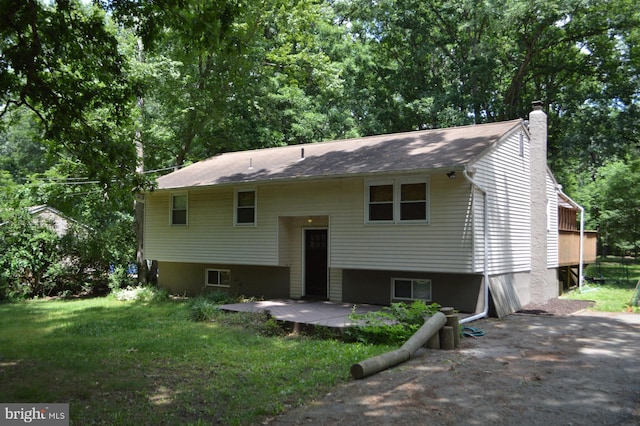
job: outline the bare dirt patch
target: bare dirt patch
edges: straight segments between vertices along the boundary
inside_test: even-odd
[[[556,300],[547,305],[524,307],[522,311],[502,319],[485,319],[469,324],[485,331],[484,337],[462,339],[460,348],[450,351],[421,349],[409,362],[361,380],[352,380],[319,399],[268,421],[275,425],[399,425],[403,424],[468,425],[639,425],[640,419],[640,314],[606,314],[587,311],[574,312],[584,307],[584,302]]]

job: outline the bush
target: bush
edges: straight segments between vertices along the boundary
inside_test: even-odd
[[[116,300],[123,301],[153,302],[159,302],[169,300],[169,295],[166,290],[160,289],[154,287],[142,286],[133,287],[129,286],[129,287],[113,290],[111,294]]]
[[[134,284],[133,279],[127,275],[125,266],[111,266],[114,265],[127,265],[134,254],[135,245],[131,239],[130,220],[126,217],[118,216],[100,228],[91,229],[70,221],[69,227],[63,237],[57,234],[54,226],[30,215],[27,209],[17,207],[0,211],[0,300],[16,300],[34,297],[68,295],[92,292],[105,289],[107,285],[113,289],[124,287]],[[108,274],[112,268],[114,274]]]
[[[423,325],[426,318],[435,314],[441,307],[435,303],[428,305],[421,301],[416,301],[411,304],[402,303],[394,303],[380,311],[363,314],[351,314],[350,319],[358,324],[345,329],[345,339],[370,344],[381,344],[398,345],[402,344],[407,340]]]
[[[211,321],[214,317],[214,316],[220,309],[218,304],[210,300],[206,297],[201,296],[192,300],[189,307],[189,320],[198,322],[203,321]]]
[[[108,285],[109,289],[113,292],[119,289],[131,287],[135,284],[135,280],[128,272],[128,268],[121,265],[116,265],[113,269],[108,278]]]
[[[4,222],[1,228],[2,236],[0,243],[0,299],[16,300],[36,296],[48,296],[54,292],[57,281],[63,274],[63,263],[59,253],[59,239],[53,229],[35,223],[26,212],[22,213],[19,212],[2,218],[0,222]]]
[[[214,290],[216,291],[207,292],[203,293],[200,297],[205,299],[215,304],[220,305],[224,304],[237,303],[240,299],[235,297],[230,296],[227,292],[220,290]]]

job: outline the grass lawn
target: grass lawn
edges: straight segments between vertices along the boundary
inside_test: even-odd
[[[0,402],[29,402],[70,403],[71,424],[130,425],[245,424],[254,423],[321,395],[338,382],[349,378],[349,368],[354,363],[386,351],[388,347],[346,343],[302,337],[266,337],[240,324],[236,326],[215,322],[193,322],[188,319],[188,307],[185,301],[143,302],[123,302],[108,297],[73,301],[32,301],[13,304],[0,304]]]
[[[609,258],[603,259],[599,258],[598,263],[590,265],[585,272],[585,276],[598,279],[598,283],[586,282],[581,289],[575,289],[564,294],[562,298],[581,300],[592,300],[596,302],[592,310],[612,312],[621,312],[625,311],[640,312],[637,306],[629,306],[637,284],[640,279],[640,262],[632,259]]]

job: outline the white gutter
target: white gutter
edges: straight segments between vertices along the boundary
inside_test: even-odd
[[[579,289],[581,292],[584,278],[583,273],[584,241],[584,208],[578,204],[562,191],[562,186],[558,184],[557,188],[559,192],[569,203],[575,207],[580,210],[580,234],[579,257],[579,268],[578,279]]]
[[[466,323],[479,319],[487,317],[489,310],[489,275],[488,271],[489,267],[489,230],[487,192],[467,174],[467,170],[466,167],[463,171],[463,176],[476,188],[483,193],[484,237],[484,308],[482,312],[469,317],[464,318],[459,321],[460,325]]]

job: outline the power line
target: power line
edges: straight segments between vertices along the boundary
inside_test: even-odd
[[[39,183],[34,182],[29,178],[21,178],[22,181],[29,181],[27,184],[35,185],[42,184],[76,185],[100,184],[104,182],[96,180],[91,180],[87,177],[74,177],[58,178],[52,177],[44,178],[38,178],[38,180],[43,181]],[[178,166],[173,166],[157,169],[150,170],[146,170],[141,173],[145,175],[169,170],[177,170],[181,168],[185,167],[185,165]],[[112,183],[118,182],[120,181],[113,179],[115,180],[111,180]]]

